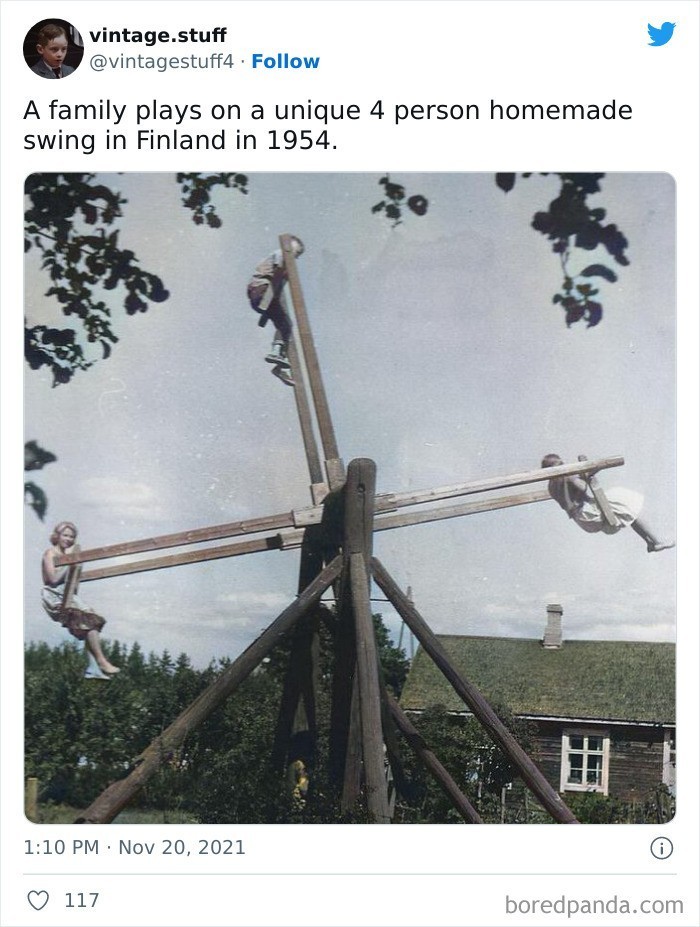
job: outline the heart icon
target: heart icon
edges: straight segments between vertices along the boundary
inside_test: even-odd
[[[30,891],[27,896],[28,902],[37,911],[41,910],[45,907],[49,900],[49,893],[44,890],[42,891]]]

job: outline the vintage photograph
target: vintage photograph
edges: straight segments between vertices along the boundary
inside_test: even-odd
[[[663,823],[676,814],[675,657],[676,613],[675,180],[661,173],[201,173],[30,174],[25,187],[25,761],[27,818],[44,823],[391,823],[396,824]]]

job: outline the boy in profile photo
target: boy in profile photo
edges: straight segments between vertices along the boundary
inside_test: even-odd
[[[40,27],[36,37],[36,51],[40,56],[39,60],[31,66],[31,70],[41,77],[49,79],[62,79],[73,73],[77,68],[66,63],[66,56],[72,51],[67,30],[64,25],[54,22],[46,22]],[[80,48],[80,57],[82,57],[82,48]]]

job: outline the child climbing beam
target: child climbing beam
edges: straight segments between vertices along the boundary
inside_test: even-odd
[[[247,294],[251,307],[261,315],[259,326],[264,327],[270,319],[276,328],[270,353],[266,355],[265,360],[273,365],[272,373],[286,384],[293,387],[294,381],[289,371],[290,365],[287,355],[287,347],[292,331],[292,324],[280,299],[287,278],[282,251],[278,249],[257,265],[247,288]],[[295,236],[290,236],[291,251],[297,259],[304,251],[304,246],[301,240]]]

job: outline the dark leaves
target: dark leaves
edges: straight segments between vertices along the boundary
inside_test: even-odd
[[[28,471],[42,469],[46,464],[57,461],[56,456],[52,453],[43,448],[34,440],[25,443],[24,450],[24,470]]]
[[[421,216],[426,214],[428,206],[428,201],[423,195],[414,195],[408,198],[407,205],[417,215]]]
[[[205,225],[214,229],[221,227],[222,222],[211,202],[212,191],[219,187],[231,189],[245,195],[248,191],[248,177],[240,173],[216,173],[212,174],[192,173],[178,173],[175,178],[181,189],[183,205],[193,212],[192,218],[196,225]]]
[[[516,179],[516,173],[496,173],[496,183],[498,187],[506,193],[513,189]]]
[[[406,199],[406,192],[403,185],[391,181],[390,176],[386,175],[379,179],[378,183],[383,188],[385,198],[371,207],[372,214],[383,213],[391,222],[394,227],[402,222],[402,208],[405,204],[413,213],[419,216],[425,215],[429,204],[427,198],[420,194],[414,194]]]
[[[609,283],[617,282],[617,275],[606,265],[598,263],[590,264],[577,274],[573,274],[568,270],[573,248],[591,252],[603,247],[621,267],[630,264],[625,252],[629,242],[614,223],[604,224],[606,209],[599,207],[590,207],[587,197],[601,192],[602,173],[561,173],[556,175],[561,183],[559,193],[550,203],[548,209],[536,212],[531,227],[547,237],[552,244],[552,251],[559,256],[565,276],[561,292],[553,296],[553,303],[564,308],[567,327],[583,320],[589,328],[596,326],[602,318],[603,306],[590,298],[599,292],[579,278],[599,277]],[[514,187],[516,174],[496,174],[496,185],[506,193]]]
[[[45,516],[47,508],[47,498],[45,492],[33,482],[25,482],[24,489],[25,503],[31,508],[42,521]]]
[[[164,302],[170,295],[159,276],[142,269],[134,252],[119,245],[120,230],[111,227],[120,216],[124,201],[116,191],[95,182],[91,174],[42,174],[29,176],[24,186],[29,204],[25,214],[27,238],[25,247],[38,249],[42,256],[42,267],[52,284],[45,293],[56,300],[63,315],[79,319],[77,329],[62,329],[43,326],[27,327],[25,334],[25,357],[31,369],[50,366],[53,376],[53,385],[68,383],[76,371],[88,369],[94,361],[83,354],[87,343],[101,347],[101,358],[107,358],[118,338],[114,331],[109,306],[98,297],[105,291],[116,291],[128,316],[146,311],[151,303]]]
[[[52,453],[41,447],[33,440],[26,443],[24,449],[24,468],[25,472],[42,469],[46,465],[56,461],[57,457]],[[30,506],[41,520],[45,518],[48,502],[45,492],[33,482],[29,481],[24,484],[25,503]]]
[[[579,275],[585,277],[599,276],[612,283],[616,282],[617,276],[614,272],[604,265],[596,264],[588,266],[581,271]]]

